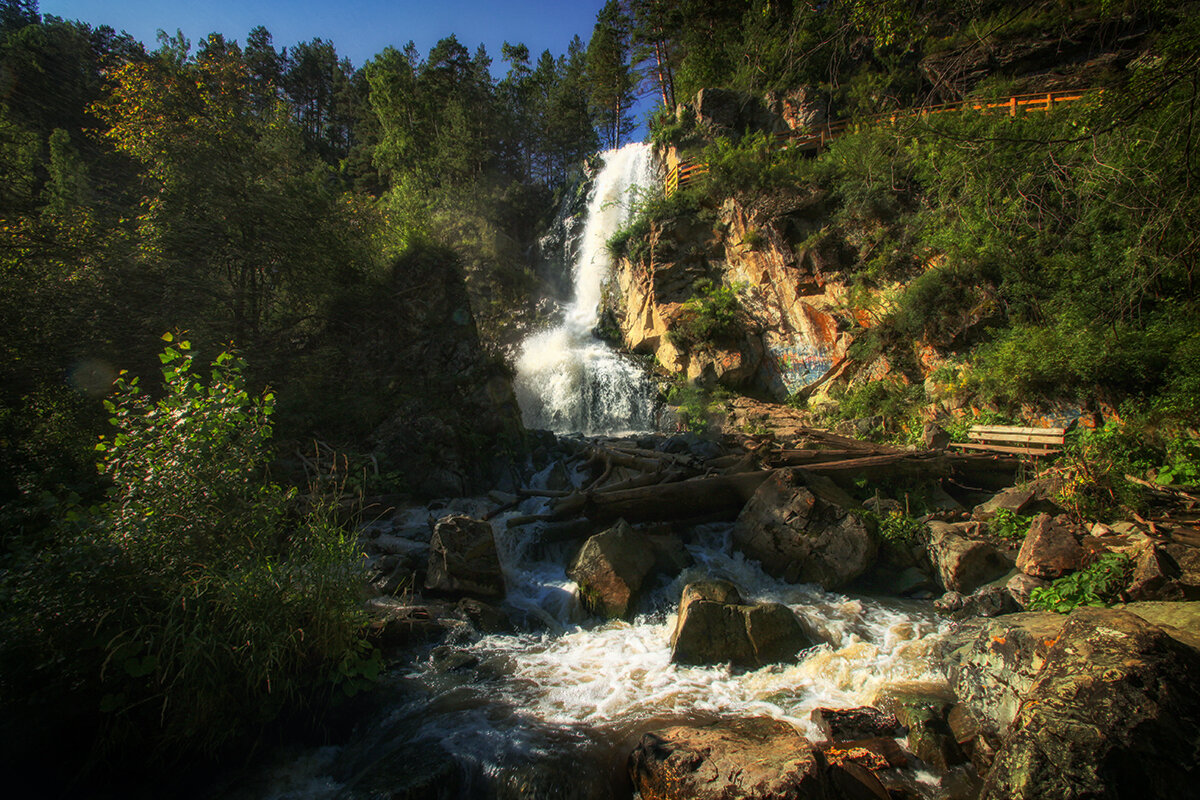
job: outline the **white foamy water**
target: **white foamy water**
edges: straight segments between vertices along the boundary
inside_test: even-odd
[[[613,268],[606,244],[609,238],[631,220],[637,199],[656,186],[651,146],[637,143],[603,153],[604,166],[597,176],[590,200],[578,256],[573,267],[574,296],[558,327],[533,335],[523,343],[517,363],[516,392],[526,426],[562,432],[576,431],[596,435],[654,428],[653,409],[654,388],[643,371],[591,333],[598,323],[603,287]]]
[[[648,597],[647,613],[631,622],[588,620],[580,611],[576,585],[565,574],[571,544],[539,546],[538,524],[509,530],[501,516],[492,522],[508,588],[506,604],[547,629],[540,633],[495,634],[458,642],[449,649],[464,660],[446,661],[443,647],[388,678],[403,690],[354,743],[342,749],[339,758],[351,764],[398,758],[403,770],[419,768],[426,754],[446,753],[456,761],[469,783],[462,796],[591,799],[627,796],[619,786],[626,758],[642,733],[661,727],[728,716],[764,715],[791,722],[808,737],[819,738],[808,717],[816,707],[853,707],[872,703],[882,687],[911,680],[942,680],[927,655],[945,624],[925,605],[851,597],[775,580],[730,547],[730,524],[714,524],[697,529],[688,548],[695,564],[670,581],[661,581]],[[670,645],[680,593],[686,583],[708,577],[735,582],[746,600],[786,603],[822,643],[799,654],[794,661],[750,670],[672,665]],[[327,747],[285,764],[264,779],[269,789],[228,799],[323,800],[336,797],[361,798],[351,779],[357,770],[338,766]],[[938,778],[917,773],[913,778],[933,794]],[[529,500],[517,513],[536,513],[539,500]]]
[[[557,631],[538,635],[490,635],[470,647],[483,660],[503,660],[513,680],[500,687],[498,697],[538,722],[625,730],[642,720],[736,714],[763,714],[790,721],[814,736],[808,714],[819,706],[846,707],[869,704],[882,686],[903,681],[940,679],[926,664],[931,637],[942,625],[933,613],[825,592],[814,586],[794,586],[767,576],[758,564],[730,551],[728,525],[708,526],[689,548],[696,564],[674,580],[657,588],[649,603],[659,609],[630,623],[618,621],[591,627],[570,624],[577,613],[576,587],[566,576],[559,560],[506,565],[510,599],[526,610],[541,602],[543,614],[557,618]],[[675,626],[677,601],[685,583],[706,578],[723,578],[736,583],[746,600],[786,603],[824,643],[800,655],[795,663],[774,665],[751,671],[734,671],[727,667],[688,667],[671,664],[670,636]],[[509,541],[500,549],[511,555],[523,549]],[[518,538],[508,531],[497,531],[500,540]]]

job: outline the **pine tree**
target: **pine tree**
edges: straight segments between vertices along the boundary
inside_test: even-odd
[[[623,139],[631,133],[634,127],[631,110],[634,100],[633,90],[636,82],[630,59],[631,51],[631,22],[616,0],[610,0],[599,13],[587,51],[587,81],[591,106],[602,143],[609,148],[619,147]]]

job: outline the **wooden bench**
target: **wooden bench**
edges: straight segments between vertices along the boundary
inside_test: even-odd
[[[962,443],[951,443],[951,447],[1011,454],[1038,456],[1052,455],[1060,452],[1064,445],[1066,429],[1059,427],[1028,427],[975,425],[970,428],[967,437],[973,441]]]

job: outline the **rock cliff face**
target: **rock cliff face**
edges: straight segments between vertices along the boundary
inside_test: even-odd
[[[848,288],[836,278],[839,271],[855,255],[837,241],[824,236],[818,245],[797,248],[793,243],[806,240],[821,228],[824,211],[819,194],[778,199],[769,207],[750,208],[731,198],[720,207],[715,224],[696,220],[655,225],[650,234],[648,255],[640,260],[620,259],[616,267],[614,309],[626,347],[636,352],[652,354],[666,370],[705,386],[718,385],[780,399],[838,376],[846,369],[850,322],[870,323],[852,313]],[[743,315],[744,334],[731,340],[689,347],[671,335],[687,312],[684,304],[695,295],[697,282],[703,279],[737,288]]]

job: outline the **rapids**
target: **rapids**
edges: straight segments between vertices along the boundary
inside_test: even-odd
[[[530,336],[522,345],[517,361],[516,393],[526,427],[565,433],[575,431],[590,435],[656,429],[654,413],[655,388],[643,369],[596,337],[593,332],[599,320],[603,289],[612,269],[606,244],[609,238],[631,219],[640,196],[656,187],[653,153],[649,144],[636,143],[603,153],[604,165],[596,177],[572,273],[573,296],[557,326]]]
[[[941,679],[927,668],[927,652],[944,624],[925,603],[848,596],[775,580],[730,547],[730,524],[697,527],[688,546],[695,564],[673,580],[663,580],[646,602],[645,613],[631,622],[589,620],[581,611],[576,586],[565,574],[571,545],[537,545],[536,525],[507,529],[503,515],[492,523],[509,591],[504,605],[523,623],[517,633],[484,635],[466,633],[456,641],[419,654],[394,670],[374,696],[383,699],[368,724],[343,748],[322,748],[279,766],[259,793],[231,795],[296,800],[367,797],[383,764],[385,784],[413,771],[448,771],[460,785],[453,797],[603,798],[629,797],[624,761],[643,732],[664,726],[731,715],[766,715],[792,722],[807,736],[819,738],[808,717],[816,706],[849,707],[871,703],[880,688],[895,682]],[[825,643],[802,653],[795,662],[741,672],[725,666],[688,667],[671,664],[669,642],[682,586],[699,578],[724,578],[736,583],[747,599],[787,603]],[[536,511],[540,500],[530,499],[518,511]]]

